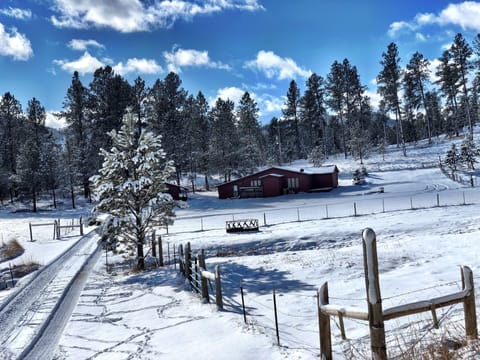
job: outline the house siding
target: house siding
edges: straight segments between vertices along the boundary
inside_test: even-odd
[[[333,188],[338,186],[338,168],[332,167],[332,173],[313,174],[300,171],[293,171],[276,167],[272,167],[230,182],[219,185],[217,189],[220,199],[234,198],[233,186],[237,185],[239,189],[239,194],[242,198],[242,188],[248,188],[252,186],[252,181],[255,181],[256,185],[261,184],[261,188],[249,189],[243,194],[254,194],[254,196],[272,197],[288,193],[308,192],[317,189],[326,189]],[[297,180],[288,180],[290,179],[299,179]],[[294,187],[291,185],[299,185]]]

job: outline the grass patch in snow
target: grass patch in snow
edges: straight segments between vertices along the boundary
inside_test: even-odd
[[[2,243],[2,245],[0,248],[0,261],[7,261],[15,258],[23,254],[24,253],[24,249],[16,239],[12,239],[6,243]]]

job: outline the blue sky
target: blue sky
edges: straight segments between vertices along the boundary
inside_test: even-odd
[[[338,0],[334,1],[320,0],[109,0],[0,0],[0,95],[10,91],[25,108],[29,99],[37,97],[49,113],[61,110],[67,89],[71,82],[73,71],[78,70],[85,86],[89,85],[94,69],[108,64],[131,83],[140,75],[150,87],[157,78],[163,79],[169,71],[176,71],[183,81],[182,86],[195,96],[200,89],[212,104],[218,96],[237,101],[248,90],[259,104],[262,122],[266,123],[274,116],[280,117],[290,80],[295,79],[303,93],[306,78],[313,72],[326,77],[333,61],[347,59],[357,67],[363,84],[367,85],[374,105],[378,100],[374,80],[380,70],[381,55],[392,41],[397,43],[404,67],[415,51],[419,51],[432,62],[433,69],[443,49],[451,43],[456,33],[462,32],[469,42],[480,32],[480,1],[406,0]],[[49,124],[53,126],[53,117],[49,117]]]

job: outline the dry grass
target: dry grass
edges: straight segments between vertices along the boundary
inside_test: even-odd
[[[19,256],[23,254],[24,250],[24,249],[16,239],[13,239],[6,243],[5,244],[4,242],[0,248],[0,260],[10,260]]]
[[[33,272],[39,269],[41,265],[37,263],[32,260],[31,260],[19,265],[15,265],[12,269],[13,274],[15,278],[20,278]]]
[[[419,324],[409,326],[409,331],[394,331],[388,335],[387,344],[388,359],[393,360],[465,360],[480,359],[480,340],[468,340],[465,336],[465,329],[462,323],[453,321],[445,324],[438,330],[429,330]],[[362,345],[353,342],[344,346],[343,354],[346,359],[354,359],[365,360],[373,358],[370,352],[369,336],[362,339]]]

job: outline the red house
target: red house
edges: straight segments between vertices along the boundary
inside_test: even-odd
[[[338,186],[338,168],[334,165],[324,167],[307,169],[285,167],[272,167],[244,177],[222,184],[217,187],[220,199],[233,198],[266,197],[279,196],[279,195],[303,192],[327,191]]]

